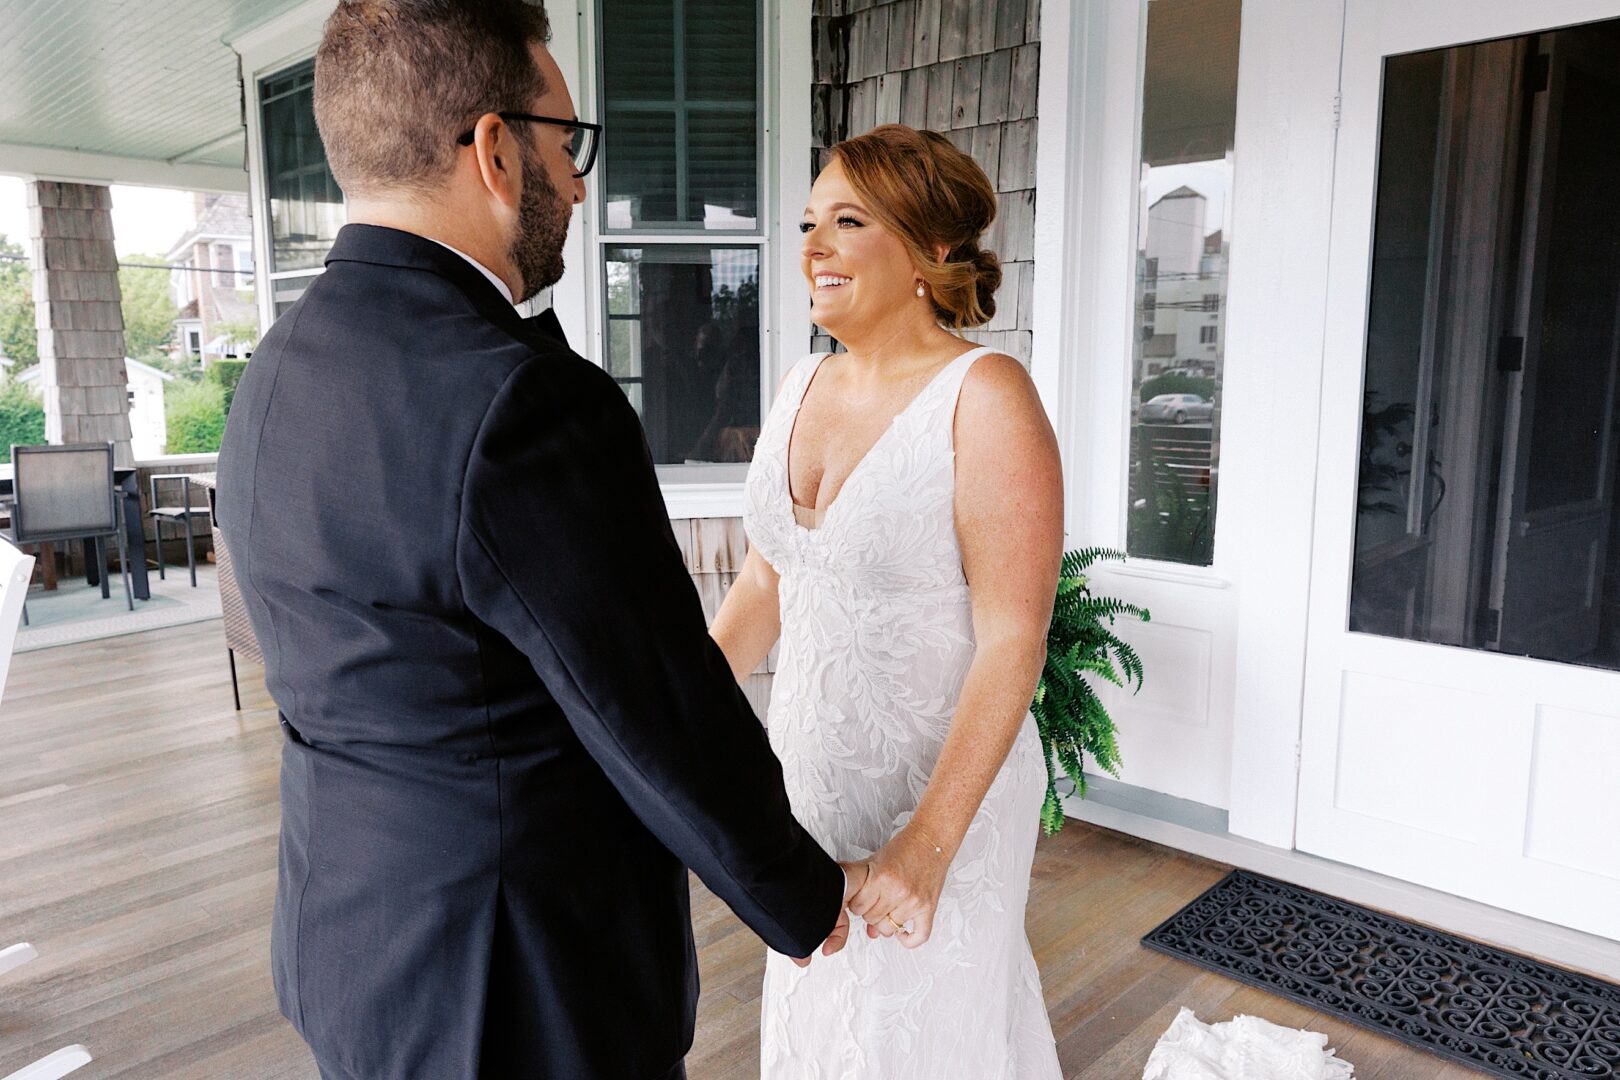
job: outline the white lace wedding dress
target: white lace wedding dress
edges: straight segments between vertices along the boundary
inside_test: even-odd
[[[989,349],[974,349],[946,365],[894,421],[848,478],[817,528],[804,528],[795,516],[787,478],[788,444],[800,403],[822,356],[807,357],[792,370],[760,435],[746,487],[745,524],[751,542],[780,574],[781,641],[767,725],[797,817],[834,857],[847,860],[870,855],[906,823],[921,798],[947,733],[975,649],[968,590],[955,531],[953,421],[958,392],[971,364]],[[858,918],[845,951],[800,969],[782,955],[768,955],[762,1005],[761,1080],[1062,1080],[1053,1039],[1023,922],[1045,773],[1033,717],[1023,727],[953,861],[929,942],[913,951],[892,939],[869,940]]]

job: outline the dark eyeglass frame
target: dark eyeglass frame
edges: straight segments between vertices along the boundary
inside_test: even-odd
[[[570,128],[584,133],[587,139],[584,164],[573,174],[575,178],[582,178],[590,172],[597,155],[603,125],[577,119],[567,119],[515,112],[502,111],[495,113],[503,120],[509,122],[518,121],[538,123]],[[457,138],[457,143],[462,146],[470,146],[474,143],[475,129],[469,129]]]

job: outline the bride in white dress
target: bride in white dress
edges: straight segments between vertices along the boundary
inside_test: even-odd
[[[1061,1074],[1023,919],[1045,778],[1041,746],[1028,708],[1041,666],[1062,547],[1062,482],[1055,438],[1028,375],[1013,358],[969,344],[950,330],[984,324],[993,312],[1000,264],[978,244],[995,213],[994,191],[977,165],[942,136],[890,124],[841,144],[817,179],[803,219],[803,269],[812,289],[813,319],[849,351],[807,357],[787,373],[759,439],[746,487],[745,522],[752,550],[711,631],[741,679],[781,640],[767,725],[797,817],[835,859],[869,861],[851,870],[849,910],[866,925],[841,952],[815,957],[805,968],[770,953],[762,998],[762,1080],[1060,1080]]]

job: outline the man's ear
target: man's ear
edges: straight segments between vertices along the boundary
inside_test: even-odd
[[[473,149],[483,183],[487,190],[506,205],[515,207],[519,200],[517,179],[521,172],[517,155],[521,152],[515,141],[513,130],[496,113],[487,113],[475,124]]]

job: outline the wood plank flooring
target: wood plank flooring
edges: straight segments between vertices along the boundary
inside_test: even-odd
[[[233,711],[221,629],[211,622],[26,654],[15,659],[0,714],[0,946],[30,940],[42,957],[0,979],[0,1077],[65,1044],[84,1043],[97,1058],[73,1077],[173,1080],[314,1080],[317,1074],[302,1043],[276,1011],[268,971],[268,922],[275,875],[279,738],[274,710],[257,670],[243,665],[243,713]],[[1071,1080],[1125,1080],[1139,1076],[1152,1046],[1183,1004],[1211,1022],[1245,1012],[1327,1033],[1363,1080],[1464,1080],[1478,1074],[1140,947],[1138,938],[1222,876],[1224,867],[1072,821],[1059,836],[1040,842],[1027,921],[1066,1075]],[[720,903],[694,882],[694,914],[704,989],[689,1072],[693,1080],[754,1080],[763,947]]]

